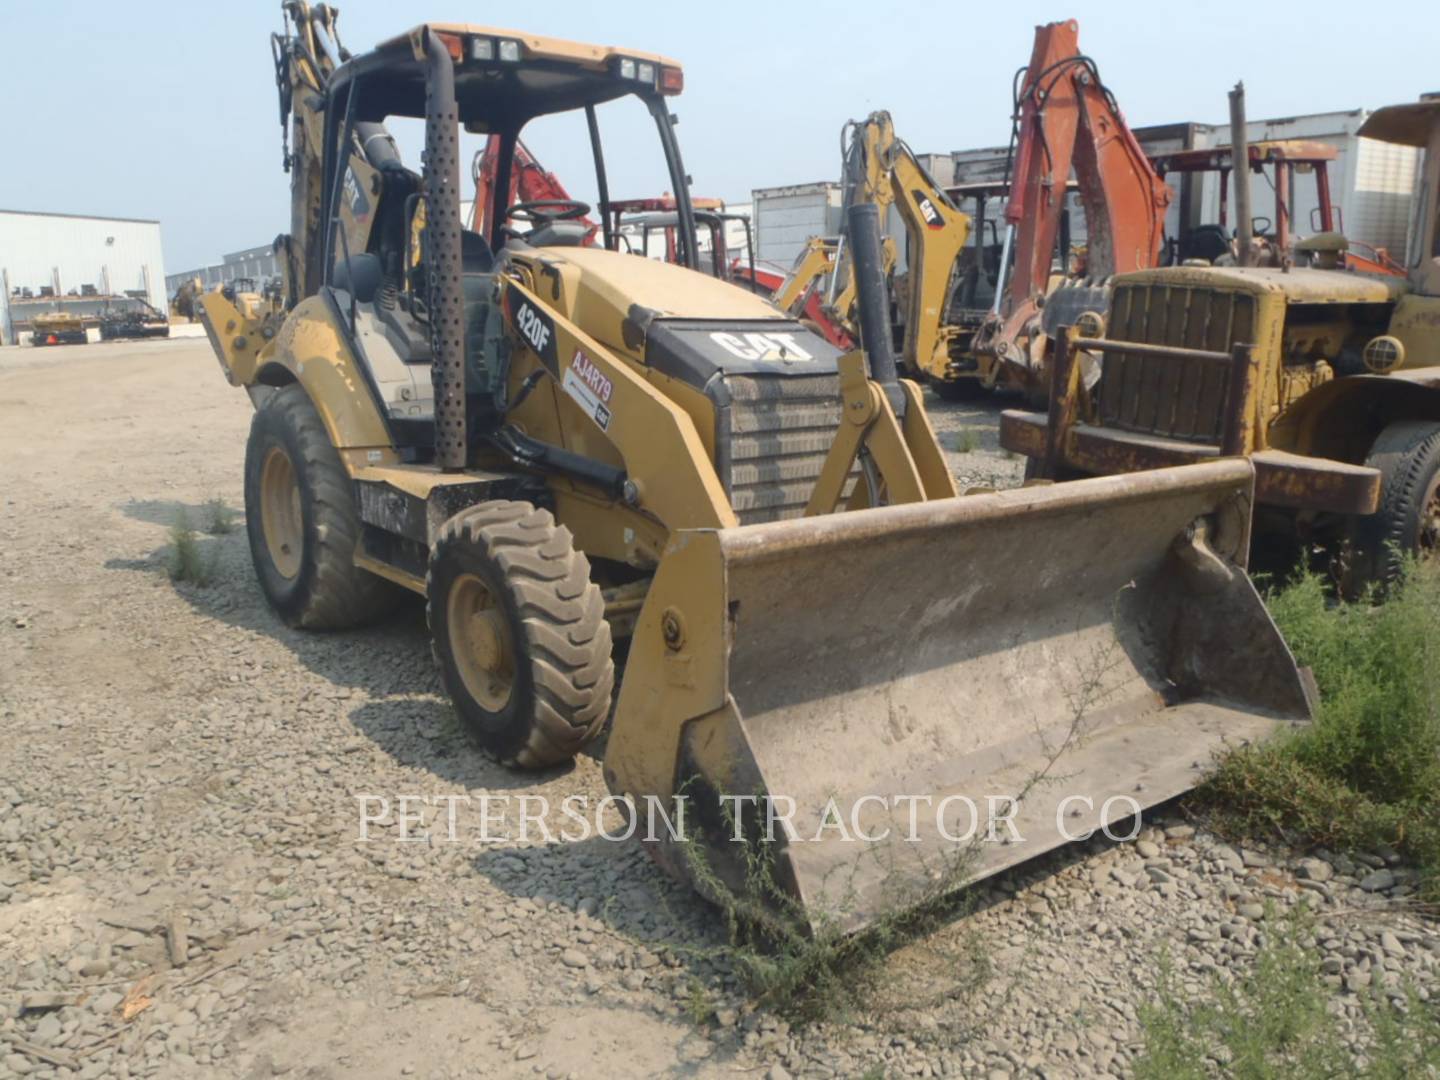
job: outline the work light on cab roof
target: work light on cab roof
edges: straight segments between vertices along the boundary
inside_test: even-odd
[[[533,59],[549,59],[542,49],[528,50],[520,37],[505,36],[501,33],[467,33],[437,29],[436,33],[455,63],[516,64]],[[657,63],[655,59],[629,56],[611,58],[611,68],[619,78],[656,88],[663,94],[672,95],[682,93],[684,86],[683,68],[669,64]]]

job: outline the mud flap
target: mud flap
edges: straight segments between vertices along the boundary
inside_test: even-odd
[[[774,879],[808,916],[852,928],[931,894],[998,872],[1188,790],[1202,778],[1216,751],[1261,739],[1311,716],[1309,687],[1241,566],[1247,546],[1254,469],[1242,459],[723,530],[676,533],[657,574],[635,635],[604,766],[612,790],[638,800],[685,795],[688,841],[654,835],[653,854],[707,893],[754,889],[743,839],[770,832]]]

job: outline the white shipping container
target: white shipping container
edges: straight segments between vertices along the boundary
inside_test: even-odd
[[[760,189],[752,191],[756,257],[784,266],[792,265],[810,237],[838,235],[841,223],[841,186],[838,182],[825,182]]]

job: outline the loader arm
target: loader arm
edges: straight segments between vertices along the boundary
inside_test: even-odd
[[[1036,317],[1049,287],[1069,177],[1073,170],[1087,221],[1086,278],[1099,284],[1116,274],[1157,266],[1170,193],[1125,122],[1111,92],[1102,84],[1095,62],[1078,50],[1078,24],[1072,20],[1038,27],[1030,61],[1017,80],[1011,174],[1006,212],[1005,251],[1013,253],[1013,269],[1003,263],[995,306],[975,345],[977,351],[1019,367],[1021,376],[1030,375],[1032,352],[1021,346],[1039,331]]]

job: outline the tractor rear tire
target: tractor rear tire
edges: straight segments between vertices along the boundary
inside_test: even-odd
[[[361,529],[349,478],[303,386],[293,384],[275,390],[254,414],[247,444],[244,476],[246,523],[253,564],[266,600],[288,625],[310,629],[341,630],[367,623],[391,608],[400,594],[398,587],[355,566],[353,560]]]
[[[1440,555],[1440,424],[1428,421],[1403,421],[1387,425],[1373,445],[1365,463],[1380,471],[1382,487],[1380,505],[1375,514],[1353,518],[1350,534],[1351,562],[1347,591],[1357,595],[1370,583],[1382,589],[1400,576],[1407,556],[1430,559]]]
[[[556,524],[551,514],[526,502],[499,500],[478,504],[450,518],[432,547],[427,577],[427,617],[442,678],[468,736],[486,753],[504,764],[536,769],[569,760],[600,731],[608,717],[615,678],[611,633],[600,588],[591,581],[588,558],[574,548],[570,530]]]

